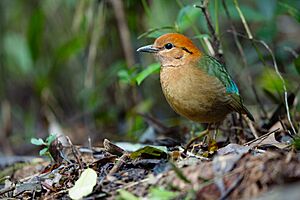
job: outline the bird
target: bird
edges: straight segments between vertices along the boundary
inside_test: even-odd
[[[222,122],[229,113],[234,112],[245,114],[251,121],[255,120],[244,104],[238,88],[236,84],[226,69],[225,65],[220,62],[215,58],[204,53],[198,49],[191,39],[179,33],[167,33],[157,38],[153,44],[144,46],[137,49],[138,52],[152,53],[161,64],[160,73],[160,82],[163,93],[167,101],[173,110],[180,115],[194,122],[205,123],[209,125]]]

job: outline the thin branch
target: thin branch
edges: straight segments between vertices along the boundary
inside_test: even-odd
[[[88,49],[87,68],[86,74],[85,75],[84,86],[89,89],[93,87],[94,85],[94,71],[95,63],[97,52],[97,48],[100,38],[103,34],[103,29],[100,27],[103,27],[105,18],[104,11],[104,2],[99,2],[101,3],[97,3],[97,7],[95,9],[93,13],[93,21],[91,29],[91,40]]]
[[[87,5],[88,1],[79,1],[76,7],[75,12],[73,19],[72,26],[72,31],[75,33],[79,30],[80,26],[81,23],[83,18],[84,18],[84,10]]]
[[[83,170],[83,162],[82,164],[80,157],[82,156],[78,154],[80,154],[80,152],[78,150],[73,144],[68,136],[66,136],[66,138],[71,147],[72,153],[76,159],[78,164],[79,164],[81,170],[82,168]]]
[[[278,69],[277,63],[274,55],[272,51],[269,47],[264,41],[260,40],[259,40],[262,45],[268,50],[272,58],[274,68],[282,83],[282,85],[284,92],[284,98],[285,106],[286,110],[287,118],[289,122],[293,132],[293,134],[296,134],[296,131],[293,125],[290,114],[288,101],[288,97],[286,85],[285,81]]]
[[[284,50],[292,54],[295,59],[300,55],[295,51],[295,50],[290,47],[286,46],[284,46],[283,49]]]
[[[247,23],[243,14],[238,4],[237,0],[233,0],[236,8],[239,14],[243,24],[246,30],[248,37],[248,39],[250,39],[258,54],[259,53],[260,55],[260,52],[254,42],[257,42],[263,45],[268,51],[271,55],[274,67],[276,72],[282,83],[282,87],[284,92],[284,100],[287,117],[293,132],[293,134],[296,134],[296,131],[292,122],[289,108],[288,101],[288,96],[285,81],[282,76],[278,69],[277,63],[274,55],[272,51],[269,47],[264,41],[260,40],[256,40],[254,39],[252,34]],[[264,64],[265,66],[265,62],[263,62]]]
[[[247,33],[248,37],[248,38],[251,42],[257,53],[259,57],[259,58],[265,67],[266,65],[266,64],[260,51],[256,45],[253,41],[253,36],[248,25],[244,16],[238,4],[237,0],[233,0],[235,5],[236,9],[237,10],[242,22],[245,29]]]
[[[114,13],[117,20],[117,23],[121,39],[123,50],[125,55],[126,61],[128,67],[132,66],[135,62],[134,56],[133,53],[134,52],[133,49],[131,42],[131,38],[129,29],[127,24],[125,11],[123,3],[123,1],[117,0],[112,0],[110,1],[114,10]]]
[[[215,0],[214,2],[215,10],[214,8],[215,22],[215,28],[217,37],[219,38],[220,33],[219,24],[219,0]]]
[[[212,46],[214,50],[215,55],[214,56],[223,63],[224,63],[223,55],[220,46],[220,42],[216,34],[216,32],[212,24],[212,22],[209,13],[207,9],[208,4],[208,0],[204,0],[202,3],[202,5],[194,5],[194,7],[199,8],[200,8],[204,15],[208,26],[208,28],[211,34],[212,38]]]
[[[239,5],[238,4],[237,0],[233,0],[236,8],[241,19],[245,29],[247,33],[248,37],[250,40],[253,39],[253,36],[246,21],[244,16],[241,10],[240,9]]]
[[[199,40],[206,53],[209,53],[208,45],[205,41],[205,38]],[[201,33],[198,29],[193,23],[191,27],[192,29],[196,34],[197,35],[201,35]],[[176,0],[177,5],[182,9],[184,6],[181,2],[180,0]],[[186,15],[187,20],[190,22],[192,22],[192,21],[189,16],[190,15]]]
[[[253,135],[256,139],[259,138],[259,137],[255,128],[253,125],[253,124],[248,118],[243,116],[248,125],[248,126],[250,129]]]
[[[233,31],[233,38],[235,43],[242,58],[242,60],[244,64],[244,66],[247,66],[247,62],[245,54],[243,49],[238,38],[236,29],[232,20],[226,4],[225,0],[222,0],[222,3],[227,17],[230,24],[231,28]]]
[[[236,9],[237,10],[242,22],[245,29],[247,33],[248,37],[249,41],[250,40],[258,55],[260,60],[261,60],[264,66],[266,66],[266,64],[260,51],[256,45],[253,41],[253,36],[248,25],[242,12],[238,4],[237,0],[233,0],[235,5]]]

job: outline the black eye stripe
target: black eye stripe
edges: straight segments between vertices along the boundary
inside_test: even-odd
[[[173,47],[177,47],[171,43],[168,43],[164,45],[165,46],[158,49],[164,49],[162,48],[168,49],[172,49]],[[189,53],[189,54],[193,54],[193,52],[189,50],[185,47],[181,47],[181,49]]]
[[[193,54],[193,52],[189,51],[186,47],[182,47],[183,50],[191,54]]]

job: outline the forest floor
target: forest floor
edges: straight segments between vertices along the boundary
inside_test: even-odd
[[[102,147],[82,147],[74,145],[68,138],[62,142],[57,138],[46,148],[47,153],[51,154],[51,161],[45,157],[11,157],[9,162],[0,165],[1,169],[0,178],[0,198],[31,199],[85,199],[122,199],[126,200],[133,199],[249,199],[253,198],[262,199],[299,199],[300,169],[299,155],[294,145],[288,144],[278,140],[278,136],[283,135],[287,131],[276,129],[272,131],[268,132],[241,144],[231,143],[227,141],[222,142],[199,140],[186,149],[180,145],[159,146],[124,143],[113,143],[105,138]]]

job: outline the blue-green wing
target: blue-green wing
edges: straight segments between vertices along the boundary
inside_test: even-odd
[[[227,71],[224,65],[219,62],[219,61],[212,57],[207,55],[203,55],[205,56],[202,56],[199,62],[199,67],[203,70],[204,70],[210,75],[215,77],[219,79],[226,89],[226,93],[228,94],[230,98],[230,102],[228,106],[233,110],[237,112],[246,114],[250,119],[254,121],[254,119],[250,112],[247,109],[243,104],[242,99],[239,93],[238,87],[237,86]]]
[[[219,62],[219,61],[212,57],[207,55],[204,55],[200,60],[199,67],[204,70],[209,74],[213,76],[218,78],[226,88],[226,92],[230,94],[235,94],[239,95],[239,91],[237,86],[228,73],[224,65]]]

